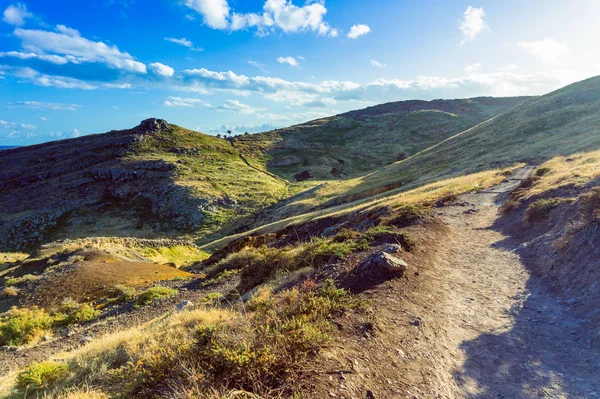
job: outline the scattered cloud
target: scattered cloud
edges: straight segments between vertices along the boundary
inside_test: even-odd
[[[347,35],[348,38],[352,39],[356,39],[361,36],[371,32],[370,26],[362,24],[358,24],[352,26],[348,34]]]
[[[81,136],[81,132],[77,129],[73,129],[72,136],[74,138],[80,137]]]
[[[198,104],[204,105],[206,108],[207,104],[202,100],[194,98],[187,98],[171,96],[166,99],[163,104],[168,107],[193,107]]]
[[[298,62],[294,57],[288,56],[286,57],[279,57],[277,61],[281,64],[287,64],[293,67],[299,67],[299,63]]]
[[[375,60],[371,59],[370,62],[372,66],[380,68],[386,67],[386,65]]]
[[[474,72],[478,71],[482,69],[482,64],[478,63],[474,63],[474,64],[469,65],[464,68],[465,70],[466,71],[471,73]]]
[[[3,17],[3,21],[11,25],[22,26],[25,22],[25,20],[32,17],[32,13],[28,12],[26,5],[21,3],[17,3],[16,5],[10,5],[4,10]]]
[[[256,29],[258,36],[264,36],[274,32],[279,29],[286,33],[295,33],[311,31],[320,35],[334,37],[338,36],[338,30],[331,27],[324,19],[327,10],[322,0],[308,1],[302,6],[293,5],[291,0],[266,0],[263,6],[262,12],[250,13],[237,13],[231,9],[227,0],[186,0],[185,5],[202,16],[203,23],[211,28],[216,29],[236,31],[250,29]]]
[[[219,110],[223,110],[232,111],[239,114],[248,115],[254,114],[262,109],[255,108],[249,105],[244,104],[237,100],[228,100],[222,105],[216,108]]]
[[[29,124],[20,124],[20,128],[22,129],[29,130],[33,130],[37,129],[37,127],[33,125]]]
[[[42,117],[41,116],[40,121],[48,121],[48,118],[44,117]]]
[[[250,60],[248,63],[249,64],[253,66],[254,66],[259,69],[263,72],[267,73],[268,72],[265,68],[264,64],[262,64],[258,62]]]
[[[82,106],[76,104],[54,103],[49,102],[29,101],[24,101],[20,102],[14,102],[8,103],[7,108],[19,108],[40,109],[44,109],[58,111],[75,111]]]
[[[188,40],[185,38],[181,38],[179,39],[171,37],[167,37],[163,40],[167,41],[186,47],[193,51],[200,52],[204,51],[205,50],[201,47],[195,47],[192,41]]]
[[[202,16],[204,24],[214,29],[227,29],[229,22],[230,9],[227,0],[186,0],[185,5],[195,11]]]
[[[157,75],[164,77],[172,77],[174,74],[174,69],[164,64],[156,62],[157,63],[152,63],[148,65],[148,67],[151,71]]]
[[[483,8],[477,8],[470,6],[464,11],[463,18],[460,22],[459,28],[462,33],[463,37],[461,44],[474,40],[483,30],[488,29],[485,20],[486,14]]]
[[[217,128],[210,129],[208,132],[215,135],[218,134],[225,134],[230,130],[233,134],[256,133],[261,132],[265,132],[281,128],[283,125],[274,125],[265,123],[261,125],[241,125],[235,126],[223,125]]]
[[[563,41],[559,41],[551,38],[546,38],[542,40],[526,42],[525,41],[517,43],[518,47],[539,58],[546,62],[551,62],[556,61],[567,55],[570,51],[567,43]]]

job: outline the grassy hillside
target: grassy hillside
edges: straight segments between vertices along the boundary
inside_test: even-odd
[[[528,101],[513,109],[426,149],[401,162],[397,162],[360,178],[324,185],[313,191],[311,198],[303,198],[297,205],[304,209],[342,204],[394,189],[404,191],[443,179],[505,166],[520,162],[533,163],[543,162],[555,156],[600,148],[600,77],[595,77]],[[299,212],[297,206],[293,212]]]
[[[530,99],[530,97],[500,98],[479,98],[470,99],[421,101],[406,101],[384,104],[265,133],[240,136],[235,139],[235,147],[267,153],[269,170],[291,180],[295,174],[308,169],[316,179],[327,179],[356,177],[414,154]]]
[[[145,237],[195,235],[204,234],[224,225],[233,218],[239,218],[272,204],[288,194],[288,183],[265,171],[263,161],[232,147],[228,141],[188,130],[159,121],[158,125],[151,121],[130,130],[118,131],[9,150],[0,152],[0,249],[22,249],[55,239],[103,236],[128,236]]]

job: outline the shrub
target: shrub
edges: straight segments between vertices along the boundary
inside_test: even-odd
[[[402,205],[394,209],[393,214],[388,218],[382,220],[382,224],[395,226],[399,228],[407,227],[413,225],[429,213],[429,209],[427,206],[416,204],[411,204],[409,205]],[[451,194],[450,194],[441,199],[444,201],[448,201],[452,199]]]
[[[232,270],[226,270],[222,272],[213,278],[207,280],[202,282],[201,286],[205,287],[218,284],[229,278],[238,274],[239,274],[240,270],[236,269]]]
[[[3,315],[0,319],[0,346],[5,345],[18,346],[34,342],[46,333],[52,326],[55,320],[44,310],[36,307],[19,309],[15,307]]]
[[[168,298],[173,296],[177,294],[178,290],[173,288],[156,286],[158,287],[152,287],[147,290],[141,294],[138,298],[134,307],[139,308],[150,304],[156,301]]]
[[[551,168],[545,167],[541,168],[538,168],[536,171],[535,175],[540,177],[543,176],[544,176],[551,172]]]
[[[541,220],[547,218],[551,210],[552,210],[560,205],[570,201],[571,200],[560,198],[551,198],[549,199],[540,199],[530,204],[526,212],[525,219],[527,221],[536,221]]]
[[[113,287],[110,294],[114,299],[114,303],[120,303],[132,300],[135,297],[136,291],[134,288],[123,285],[117,285]]]
[[[97,310],[92,306],[88,304],[82,304],[70,298],[65,298],[61,304],[60,312],[56,317],[56,324],[63,325],[70,325],[88,322],[94,319],[100,315],[100,311]]]
[[[17,377],[17,387],[27,391],[38,390],[48,387],[49,385],[57,383],[68,375],[68,370],[66,364],[50,361],[45,362],[31,364],[28,368],[20,372]]]
[[[346,291],[335,287],[334,281],[329,280],[321,286],[314,285],[306,289],[292,289],[275,296],[270,289],[262,289],[246,304],[247,312],[244,316],[203,324],[197,330],[195,343],[187,353],[180,354],[169,361],[180,363],[189,360],[188,372],[182,382],[182,374],[171,371],[177,368],[164,363],[155,363],[157,367],[149,370],[146,388],[148,392],[155,391],[161,386],[172,386],[176,380],[178,385],[194,386],[195,397],[208,390],[242,390],[260,395],[276,389],[280,392],[282,397],[291,397],[299,373],[324,345],[330,342],[333,329],[330,318],[348,309],[360,308],[363,304]]]

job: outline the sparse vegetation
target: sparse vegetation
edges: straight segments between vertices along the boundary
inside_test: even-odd
[[[20,277],[18,277],[6,278],[4,283],[6,287],[13,286],[23,285],[26,284],[26,283],[39,280],[42,276],[35,275],[29,274],[27,274]]]
[[[173,296],[177,294],[178,290],[173,288],[156,286],[158,287],[152,287],[140,294],[135,304],[136,309],[137,308],[149,305],[155,301],[159,301]]]
[[[0,295],[3,297],[14,297],[18,296],[20,291],[19,288],[10,286],[8,287],[3,288]]]
[[[27,392],[40,390],[59,382],[68,375],[67,366],[63,363],[49,361],[47,362],[35,363],[31,364],[28,368],[19,373],[17,379],[17,386]]]
[[[555,209],[562,204],[570,202],[570,200],[562,198],[551,198],[549,199],[541,199],[537,200],[530,204],[526,212],[525,219],[532,222],[541,220],[547,218],[551,210]]]
[[[17,346],[34,343],[38,340],[51,329],[55,321],[53,317],[44,310],[36,307],[30,308],[21,308],[23,309],[14,308],[0,316],[0,346],[4,345]]]

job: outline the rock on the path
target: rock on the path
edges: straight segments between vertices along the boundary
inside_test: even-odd
[[[409,265],[403,260],[384,251],[379,251],[371,254],[366,257],[355,267],[354,272],[356,274],[362,275],[369,274],[380,274],[385,273],[396,274],[400,274],[406,271]]]
[[[180,303],[176,306],[176,310],[179,311],[183,311],[194,306],[193,302],[187,300]]]

